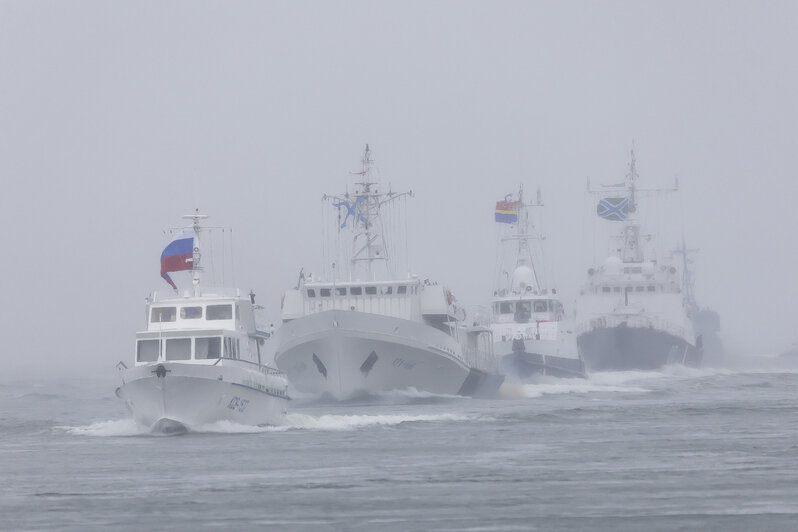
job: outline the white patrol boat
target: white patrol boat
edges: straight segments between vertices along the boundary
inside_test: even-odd
[[[675,259],[659,261],[644,255],[643,242],[650,239],[641,236],[637,212],[637,197],[641,192],[650,193],[672,192],[677,188],[641,190],[636,187],[637,174],[634,155],[632,151],[629,172],[624,183],[608,186],[596,193],[602,196],[597,208],[598,216],[610,221],[623,222],[619,238],[622,244],[616,251],[621,256],[611,255],[600,266],[588,269],[588,279],[577,298],[576,317],[577,342],[588,370],[655,369],[670,362],[696,365],[700,362],[702,353],[692,320],[693,309],[689,294],[684,291],[683,278]]]
[[[391,272],[386,243],[381,231],[384,225],[380,214],[383,207],[411,193],[381,193],[376,182],[371,179],[372,162],[367,144],[354,193],[341,196],[323,196],[345,216],[339,228],[339,236],[350,220],[352,249],[348,281],[337,280],[335,270],[330,281],[300,275],[299,285],[285,293],[282,306],[283,324],[277,332],[275,359],[277,366],[288,374],[292,384],[300,392],[326,394],[339,399],[355,395],[409,389],[440,394],[493,395],[503,380],[496,372],[490,328],[464,325],[465,314],[447,288],[411,275],[400,279]],[[376,266],[385,267],[384,278],[378,279]]]
[[[538,190],[536,203],[525,203],[522,186],[516,198],[507,197],[496,205],[495,222],[511,224],[515,230],[501,238],[499,288],[495,290],[491,310],[491,328],[494,341],[494,351],[500,362],[501,371],[506,375],[525,379],[537,374],[559,377],[585,377],[584,365],[579,355],[572,323],[566,320],[563,306],[554,287],[546,287],[541,281],[541,276],[533,257],[533,243],[540,243],[543,239],[530,219],[530,208],[543,206]],[[504,268],[506,264],[513,264],[512,274]]]
[[[200,284],[200,236],[204,229],[200,227],[200,221],[208,216],[196,214],[184,217],[193,220],[192,226],[177,234],[162,255],[162,276],[175,287],[167,272],[191,269],[193,274],[193,288],[182,296],[159,297],[156,293],[147,301],[147,330],[136,333],[135,356],[133,367],[118,363],[123,383],[116,391],[131,411],[137,423],[156,432],[182,432],[188,429],[225,420],[248,425],[280,424],[284,417],[288,401],[287,380],[284,374],[268,365],[266,344],[270,334],[256,328],[254,294],[243,298],[238,291],[204,289]]]

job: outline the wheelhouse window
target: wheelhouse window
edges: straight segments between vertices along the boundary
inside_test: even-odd
[[[656,290],[656,286],[652,285],[649,285],[647,288],[648,291],[651,292],[655,292]]]
[[[405,285],[400,285],[399,287],[398,285],[397,292],[399,294],[406,294],[407,292],[407,286]]]
[[[208,305],[206,310],[207,316],[207,320],[223,320],[232,319],[233,316],[232,311],[232,304],[225,304],[223,305]]]
[[[218,359],[221,355],[221,337],[199,337],[195,339],[195,359]]]
[[[313,289],[307,289],[307,294],[309,298],[314,298],[315,296],[315,290]]]
[[[320,291],[320,297],[330,297],[331,295],[331,289],[327,288],[321,288]]]
[[[151,340],[137,340],[137,362],[153,362],[158,360],[160,352],[160,340],[156,339]]]
[[[536,300],[538,301],[534,301],[534,312],[546,312],[547,310],[547,302],[544,300]]]
[[[612,292],[611,287],[605,286],[603,287],[602,288],[602,292],[607,293]]]
[[[165,352],[165,360],[189,360],[191,357],[191,338],[172,338],[170,339],[166,339],[165,344],[166,347]]]
[[[368,295],[376,295],[377,293],[377,288],[374,286],[369,286],[365,287],[365,293]]]
[[[347,295],[347,291],[346,287],[337,287],[336,290],[336,294],[339,296],[345,296]]]
[[[353,295],[361,295],[362,293],[362,287],[351,287],[350,290],[350,294]]]
[[[643,286],[639,286],[635,287],[635,289],[636,292],[641,292],[645,291],[645,287]]]
[[[386,286],[382,288],[381,293],[384,295],[391,295],[393,292],[393,287],[391,286]]]
[[[180,307],[180,315],[181,319],[202,319],[202,306],[193,306],[191,307]]]
[[[617,293],[621,291],[621,288],[617,286],[615,287],[613,287],[613,292],[616,292]]]
[[[176,321],[176,307],[155,307],[151,309],[151,323],[164,322],[172,322]]]
[[[532,302],[528,301],[518,301],[515,307],[514,320],[518,323],[524,323],[528,322],[531,316],[532,308]]]

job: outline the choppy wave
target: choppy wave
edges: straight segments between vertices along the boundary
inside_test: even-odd
[[[298,413],[286,414],[285,424],[274,426],[259,426],[247,425],[225,420],[206,425],[190,428],[188,432],[197,433],[240,434],[251,434],[269,432],[283,432],[293,430],[335,431],[345,431],[373,427],[396,426],[405,423],[463,421],[472,419],[472,417],[454,414],[408,415],[327,415],[315,416]],[[72,435],[109,437],[120,436],[136,436],[149,434],[149,430],[136,424],[133,419],[122,419],[97,422],[89,425],[73,427],[63,426],[58,428]]]

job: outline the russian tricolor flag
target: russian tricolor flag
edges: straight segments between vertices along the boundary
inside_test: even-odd
[[[194,231],[193,227],[187,227],[176,234],[164,250],[161,256],[161,276],[176,290],[178,289],[168,274],[168,272],[172,272],[188,270],[192,270],[194,241]]]

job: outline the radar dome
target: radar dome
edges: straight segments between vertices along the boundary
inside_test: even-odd
[[[512,291],[518,293],[537,292],[539,288],[536,279],[534,270],[530,267],[526,265],[519,265],[514,271],[512,275],[511,285]]]
[[[604,271],[607,275],[620,275],[623,270],[623,263],[621,259],[614,256],[610,256],[605,259],[603,267]]]

